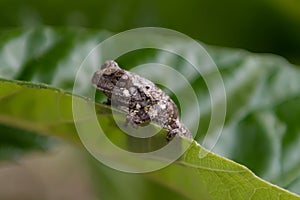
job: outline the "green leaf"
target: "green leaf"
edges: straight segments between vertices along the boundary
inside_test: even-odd
[[[300,146],[298,117],[300,112],[299,108],[300,74],[299,70],[282,59],[272,55],[258,55],[239,50],[206,47],[221,72],[227,94],[227,113],[224,129],[213,151],[245,165],[261,177],[275,184],[299,193],[300,161],[298,154]],[[94,108],[94,102],[70,93],[72,89],[77,70],[87,54],[96,44],[109,36],[107,32],[94,32],[86,30],[57,29],[47,28],[24,30],[14,30],[2,32],[0,40],[0,77],[11,80],[1,80],[0,87],[0,123],[14,127],[25,131],[16,131],[32,142],[31,136],[23,134],[28,131],[35,134],[40,134],[62,139],[73,144],[81,146],[74,123],[72,112],[72,96],[81,104]],[[116,179],[119,173],[123,178],[117,181],[113,181],[114,187],[126,187],[129,180],[138,185],[145,191],[149,188],[160,191],[164,188],[169,191],[178,194],[178,198],[200,199],[199,197],[216,199],[233,198],[271,199],[276,198],[298,199],[300,198],[282,189],[268,183],[258,178],[246,168],[231,161],[209,152],[204,158],[199,158],[199,154],[207,152],[193,141],[191,148],[175,163],[164,169],[137,177],[99,167],[98,176]],[[122,148],[136,152],[145,152],[165,146],[164,131],[152,140],[141,141],[127,136],[121,131],[115,127],[110,108],[101,104],[95,104],[99,123],[110,130],[109,138],[116,144]],[[171,56],[166,52],[149,49],[130,53],[118,58],[118,62],[127,69],[144,62],[165,62],[183,73],[190,66],[183,59]],[[203,78],[198,76],[191,82],[200,103],[201,115],[200,127],[196,140],[201,143],[207,129],[211,115],[210,110],[210,97]],[[182,50],[188,55],[197,57],[192,49],[186,44]],[[85,71],[81,81],[89,81],[93,72]],[[9,131],[2,126],[0,131],[2,136],[8,138]],[[101,55],[95,59],[95,70],[101,63]],[[177,48],[177,41],[168,38],[172,47]],[[124,194],[131,198],[135,193],[128,192],[124,189]],[[19,144],[15,141],[14,146],[21,148],[26,141]],[[10,143],[2,139],[1,148]],[[5,158],[14,157],[14,152],[9,152]],[[102,100],[104,95],[97,93],[97,99]],[[34,147],[39,144],[38,140],[29,145]],[[29,82],[12,81],[12,79],[24,80]],[[125,119],[121,115],[117,120],[121,121]],[[120,162],[117,156],[113,161]],[[179,140],[184,145],[187,141]],[[175,196],[165,194],[170,198]],[[85,87],[82,91],[89,91]]]
[[[208,152],[193,141],[192,145],[182,158],[177,161],[167,168],[154,173],[146,175],[155,180],[163,180],[181,192],[184,196],[195,200],[206,192],[214,199],[221,199],[225,196],[229,198],[240,198],[253,197],[253,199],[264,196],[268,196],[271,198],[280,197],[283,199],[297,199],[299,198],[277,187],[267,183],[258,178],[247,169],[233,162]],[[71,113],[71,95],[61,90],[54,89],[41,84],[32,84],[21,82],[15,82],[2,80],[0,83],[1,87],[1,107],[0,111],[1,115],[0,119],[2,123],[13,125],[18,127],[59,137],[76,144],[79,144]],[[181,181],[181,176],[192,179],[191,184],[198,185],[203,185],[208,189],[199,191],[194,187]],[[108,109],[98,104],[101,113],[99,114],[100,120],[108,117],[110,122],[113,118],[109,117],[107,111]],[[122,134],[115,125],[111,127],[109,122],[105,124],[110,127],[110,133],[118,134]],[[111,154],[111,159],[115,159],[116,162],[124,162],[118,159],[118,155],[114,155],[112,151]],[[82,98],[76,97],[80,102],[90,104],[90,101]],[[206,155],[204,158],[200,158],[201,154]],[[124,133],[122,137],[127,137]],[[125,140],[118,140],[125,142]]]

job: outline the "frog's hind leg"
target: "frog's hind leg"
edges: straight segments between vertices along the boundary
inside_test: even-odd
[[[134,122],[133,117],[129,114],[127,114],[126,117],[125,123],[125,127],[127,127],[129,123],[132,127],[137,128],[137,123]]]

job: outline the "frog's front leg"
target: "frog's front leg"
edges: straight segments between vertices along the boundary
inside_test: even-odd
[[[172,139],[173,138],[177,135],[181,134],[180,133],[180,131],[177,127],[176,129],[168,130],[168,133],[166,139],[167,141],[171,141]]]
[[[166,136],[167,141],[169,141],[176,136],[180,136],[185,137],[191,139],[193,139],[193,135],[190,132],[184,125],[179,122],[177,122],[178,127],[174,128],[170,128],[169,126],[168,131],[167,138]]]
[[[130,124],[135,128],[137,128],[137,125],[147,123],[151,121],[150,117],[147,112],[143,109],[137,110],[132,110],[134,109],[128,111],[130,112],[126,115],[125,127],[126,125],[127,127],[129,123]]]

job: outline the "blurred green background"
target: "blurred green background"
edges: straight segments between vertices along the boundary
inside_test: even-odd
[[[156,26],[170,28],[179,31],[208,44],[231,47],[243,48],[254,52],[273,53],[284,56],[291,62],[296,64],[300,64],[300,1],[292,0],[258,0],[246,1],[230,0],[226,1],[208,0],[197,0],[175,1],[167,0],[163,1],[157,0],[148,1],[144,0],[112,0],[108,1],[100,0],[88,0],[84,1],[78,0],[67,1],[53,0],[40,1],[34,0],[0,0],[0,27],[3,28],[20,26],[24,27],[42,25],[67,26],[76,26],[100,29],[105,29],[110,31],[117,32],[137,27],[146,26]]]
[[[78,27],[84,31],[88,28],[88,32],[103,30],[118,32],[138,27],[154,26],[174,29],[202,42],[211,45],[240,48],[261,53],[273,53],[284,57],[294,64],[300,65],[300,1],[292,0],[262,0],[242,1],[234,0],[222,1],[210,0],[162,1],[154,0],[150,1],[140,0],[92,0],[82,1],[76,0],[70,1],[48,0],[41,1],[35,0],[0,0],[0,32],[0,39],[5,31],[17,28],[29,28],[47,25],[55,27]],[[11,195],[17,195],[16,199],[57,199],[62,196],[66,199],[99,199],[108,199],[112,194],[123,197],[125,193],[128,197],[147,197],[151,199],[148,192],[150,187],[150,194],[172,194],[171,189],[141,176],[128,176],[100,164],[99,170],[90,169],[94,161],[84,153],[63,144],[57,147],[46,154],[36,152],[22,157],[22,150],[35,149],[48,151],[55,141],[49,140],[43,136],[32,135],[21,130],[1,125],[1,139],[0,144],[3,148],[8,144],[13,144],[0,153],[4,160],[8,157],[17,160],[16,163],[0,162],[0,199],[13,199]],[[267,158],[281,156],[270,153],[277,138],[270,142],[271,137],[263,135],[263,121],[253,118],[249,117],[245,119],[246,123],[241,123],[241,128],[237,133],[253,132],[255,135],[235,137],[236,141],[232,140],[229,146],[236,154],[231,157],[248,167],[259,175],[272,170],[267,167],[274,165]],[[292,163],[292,170],[288,169],[288,180],[296,180],[285,187],[297,193],[300,187],[298,146],[296,142],[292,147],[295,157],[287,156],[286,160],[281,160],[280,164]],[[58,63],[47,60],[48,56],[55,61],[61,59],[60,55],[65,53],[56,50],[64,46],[68,55],[72,52],[68,48],[72,49],[73,35],[69,34],[61,45],[54,49],[58,55],[40,54],[46,58],[40,60],[33,57],[34,62],[29,62],[28,66],[41,62],[41,67],[45,63],[50,64],[45,67],[56,69]],[[291,131],[297,138],[298,124],[297,110],[299,103],[297,98],[295,105],[278,111],[286,116],[286,121],[297,128]],[[248,59],[238,52],[234,53],[228,50],[228,55],[221,50],[222,57],[229,58],[230,68],[237,57],[236,67],[244,72],[243,62]],[[143,195],[137,196],[135,191],[128,190],[128,184],[131,180],[133,187],[143,188],[138,191]],[[243,92],[236,92],[247,99],[250,90],[244,90],[243,84],[232,84],[241,86]],[[235,102],[239,100],[242,108],[245,102],[233,96],[231,103],[232,107],[238,106]],[[265,87],[262,92],[271,99],[275,98]],[[62,65],[73,67],[71,57],[66,57],[67,62]],[[220,63],[225,62],[223,70],[226,74],[226,59],[221,59]],[[82,52],[77,50],[75,55],[79,60]],[[85,38],[75,37],[78,45],[81,38],[84,44]],[[262,159],[258,161],[256,152],[260,152]],[[272,75],[269,70],[271,79],[268,85],[273,86]],[[272,181],[281,183],[279,178]],[[49,73],[40,72],[46,77]],[[289,74],[284,77],[289,81]],[[283,84],[277,92],[284,88]],[[253,152],[253,144],[257,146]],[[252,81],[249,85],[256,86]],[[297,113],[292,117],[291,112]],[[48,83],[48,79],[41,82]],[[262,67],[264,62],[259,61]],[[241,151],[242,148],[250,151]],[[25,137],[20,136],[20,131]],[[55,36],[61,33],[55,32]],[[176,198],[181,199],[181,195]]]

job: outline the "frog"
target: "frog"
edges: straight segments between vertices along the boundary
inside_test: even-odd
[[[123,69],[113,60],[106,60],[99,70],[94,73],[92,77],[92,83],[96,89],[104,93],[107,97],[106,104],[110,105],[126,113],[125,125],[131,124],[134,127],[151,122],[167,130],[166,140],[169,141],[176,136],[181,136],[190,139],[194,138],[189,130],[180,120],[178,108],[172,99],[161,89],[151,81],[135,73]]]

